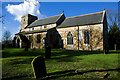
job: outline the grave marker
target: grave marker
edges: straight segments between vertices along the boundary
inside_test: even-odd
[[[38,79],[46,76],[46,70],[45,61],[43,57],[42,56],[38,56],[34,58],[31,64],[32,64],[32,66],[35,78]]]

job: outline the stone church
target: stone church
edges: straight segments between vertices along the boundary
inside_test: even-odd
[[[15,46],[16,47],[21,48],[25,48],[23,47],[27,46],[30,48],[43,49],[47,46],[51,47],[53,49],[62,49],[79,50],[98,50],[102,51],[108,48],[108,29],[107,24],[106,13],[104,9],[103,11],[99,12],[82,15],[79,16],[69,17],[66,18],[64,12],[62,14],[42,19],[38,19],[36,16],[29,14],[22,16],[21,21],[21,28],[19,33],[15,34],[14,40]]]

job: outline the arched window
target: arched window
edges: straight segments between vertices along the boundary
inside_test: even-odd
[[[67,36],[67,44],[73,44],[73,36],[70,31]]]
[[[86,30],[84,32],[84,42],[85,44],[89,44],[89,32],[90,31]]]
[[[41,43],[41,35],[37,35],[37,43]]]

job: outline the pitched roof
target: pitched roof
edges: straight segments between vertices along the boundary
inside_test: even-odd
[[[103,15],[103,11],[101,12],[94,13],[83,15],[72,17],[67,18],[61,23],[62,24],[58,26],[58,28],[67,27],[69,27],[81,25],[87,25],[101,23],[102,21]]]
[[[32,23],[28,26],[26,27],[28,28],[38,26],[48,24],[52,23],[56,23],[57,21],[63,14],[59,14],[61,15],[57,15],[55,16],[49,17],[42,19],[37,20]]]
[[[48,30],[52,29],[52,28],[41,29],[43,30],[25,31],[25,32],[21,32],[19,34],[32,34],[32,33],[45,32]],[[54,27],[53,27],[54,28]]]

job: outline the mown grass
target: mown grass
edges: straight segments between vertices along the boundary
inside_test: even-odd
[[[47,76],[43,79],[54,79],[58,80],[59,79],[67,79],[90,78],[88,79],[95,78],[102,78],[104,77],[103,74],[107,73],[111,73],[110,74],[109,78],[117,78],[118,76],[118,71],[120,70],[118,66],[118,57],[120,53],[120,50],[116,51],[110,51],[110,53],[105,55],[103,52],[91,51],[81,51],[63,50],[52,50],[51,53],[52,51],[51,59],[46,59],[45,61],[47,72]],[[29,80],[32,79],[34,79],[33,71],[32,69],[31,62],[35,56],[36,56],[40,55],[44,57],[45,50],[33,49],[29,49],[29,51],[24,51],[24,49],[10,48],[12,49],[4,49],[2,52],[2,72],[3,70],[2,75],[3,79],[10,79],[23,80],[21,79],[27,80],[29,77]],[[80,72],[76,72],[77,69]]]

